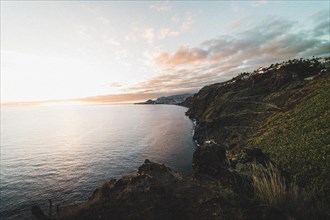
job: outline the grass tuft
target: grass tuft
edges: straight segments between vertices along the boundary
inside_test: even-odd
[[[287,203],[296,203],[298,200],[298,187],[294,182],[290,183],[285,179],[281,173],[273,164],[269,163],[264,167],[255,163],[252,166],[253,176],[252,174],[253,185],[254,191],[258,199],[264,204],[270,207],[280,208],[289,204]]]

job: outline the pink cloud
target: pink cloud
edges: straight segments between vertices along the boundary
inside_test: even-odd
[[[200,64],[204,62],[206,60],[207,56],[207,52],[201,49],[195,48],[190,48],[186,46],[181,46],[177,51],[171,54],[164,52],[160,53],[156,59],[156,62],[163,65],[174,66],[185,64],[192,64],[192,65],[196,64]]]

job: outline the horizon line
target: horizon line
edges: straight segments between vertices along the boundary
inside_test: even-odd
[[[0,101],[1,108],[6,107],[18,107],[41,106],[49,106],[72,105],[91,105],[114,104],[133,104],[139,102],[145,101],[149,99],[156,99],[162,96],[168,96],[181,94],[188,93],[196,93],[191,91],[183,91],[179,92],[171,92],[149,93],[135,93],[117,94],[113,94],[93,96],[83,97],[79,98],[59,99],[54,99],[30,101],[8,101],[4,102]]]

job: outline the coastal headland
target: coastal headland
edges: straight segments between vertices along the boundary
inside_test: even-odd
[[[106,181],[92,193],[86,202],[70,208],[64,208],[51,217],[47,216],[37,207],[33,207],[32,212],[37,219],[328,219],[329,215],[330,131],[330,105],[329,101],[330,87],[330,58],[296,59],[260,68],[250,73],[242,73],[229,81],[205,86],[196,94],[185,99],[182,105],[190,107],[186,114],[197,123],[193,137],[197,146],[193,156],[193,173],[187,177],[163,164],[155,163],[147,159],[139,168],[137,173]]]

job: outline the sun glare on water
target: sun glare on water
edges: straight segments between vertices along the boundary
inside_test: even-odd
[[[86,105],[92,105],[97,103],[90,102],[74,101],[61,101],[57,102],[46,102],[40,105],[45,106],[69,106]]]

